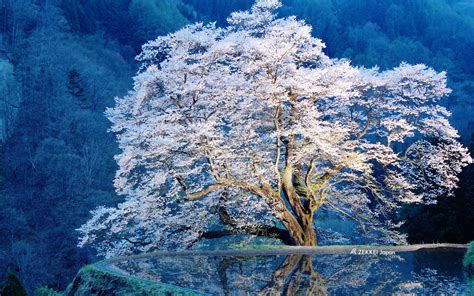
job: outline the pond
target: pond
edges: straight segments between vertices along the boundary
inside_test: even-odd
[[[168,253],[157,255],[113,260],[108,263],[108,268],[117,273],[153,282],[157,282],[186,289],[197,294],[216,295],[358,295],[365,293],[371,295],[404,294],[427,295],[439,294],[450,295],[468,295],[474,291],[462,267],[462,259],[465,252],[464,248],[452,248],[420,249],[416,251],[399,251],[395,248],[360,248],[354,247],[347,251],[328,251],[324,252],[280,250],[252,250],[221,252],[192,252],[176,254]]]

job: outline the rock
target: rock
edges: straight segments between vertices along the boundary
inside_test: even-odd
[[[107,269],[101,262],[95,264],[86,266],[81,269],[63,294],[67,296],[88,296],[92,295],[109,296],[141,295],[145,296],[162,295],[196,295],[193,291],[184,289],[177,287],[149,281],[126,276]]]

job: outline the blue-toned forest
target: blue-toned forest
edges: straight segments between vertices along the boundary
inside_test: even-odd
[[[82,266],[98,259],[92,248],[78,248],[78,228],[90,218],[90,211],[100,205],[114,206],[123,200],[114,192],[113,181],[117,167],[114,157],[119,151],[114,135],[108,131],[111,124],[104,115],[105,109],[113,106],[115,97],[125,95],[132,85],[132,78],[140,65],[135,59],[145,42],[174,31],[189,23],[216,21],[218,25],[224,25],[230,12],[249,8],[254,1],[250,0],[0,0],[0,280],[10,271],[15,272],[29,294],[39,287],[45,286],[62,291]],[[412,64],[423,63],[439,71],[448,71],[448,86],[454,91],[443,103],[452,112],[451,123],[460,133],[462,141],[474,155],[474,28],[474,1],[464,0],[285,0],[281,15],[295,15],[311,24],[315,35],[326,43],[325,51],[330,57],[351,59],[353,64],[369,67],[377,65],[382,69],[392,68],[404,61]],[[466,243],[474,239],[474,167],[471,163],[461,174],[459,186],[453,197],[439,196],[437,205],[410,205],[403,209],[399,220],[407,220],[404,228],[410,243],[433,242]]]

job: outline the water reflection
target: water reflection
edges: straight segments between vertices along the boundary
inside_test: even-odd
[[[114,268],[123,273],[148,280],[160,282],[194,290],[205,294],[218,295],[359,295],[365,292],[372,295],[389,294],[405,294],[410,293],[426,295],[438,294],[463,295],[472,290],[462,271],[462,262],[463,250],[425,250],[384,255],[378,254],[340,254],[249,256],[164,256],[121,261],[114,263]]]

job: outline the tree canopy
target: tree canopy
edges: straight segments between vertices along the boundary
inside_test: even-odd
[[[311,35],[311,27],[294,17],[276,18],[276,11],[282,4],[276,0],[257,0],[250,10],[235,12],[228,18],[229,26],[224,28],[198,23],[145,44],[138,58],[142,66],[134,81],[134,88],[126,97],[116,99],[116,106],[107,112],[122,151],[117,157],[119,167],[115,181],[116,191],[127,199],[116,208],[99,208],[93,212],[93,218],[80,229],[82,236],[80,244],[94,243],[100,254],[111,255],[169,247],[190,247],[200,239],[220,236],[213,226],[221,225],[224,234],[243,233],[274,236],[294,245],[314,245],[317,241],[313,218],[319,208],[326,206],[355,220],[364,229],[371,228],[385,239],[395,242],[403,241],[390,217],[402,203],[413,202],[432,203],[440,194],[450,194],[456,186],[461,169],[471,161],[466,149],[457,141],[458,133],[448,122],[449,112],[437,102],[451,92],[446,85],[446,72],[439,73],[424,65],[404,64],[386,71],[352,66],[348,59],[330,59],[323,51],[324,43]]]

